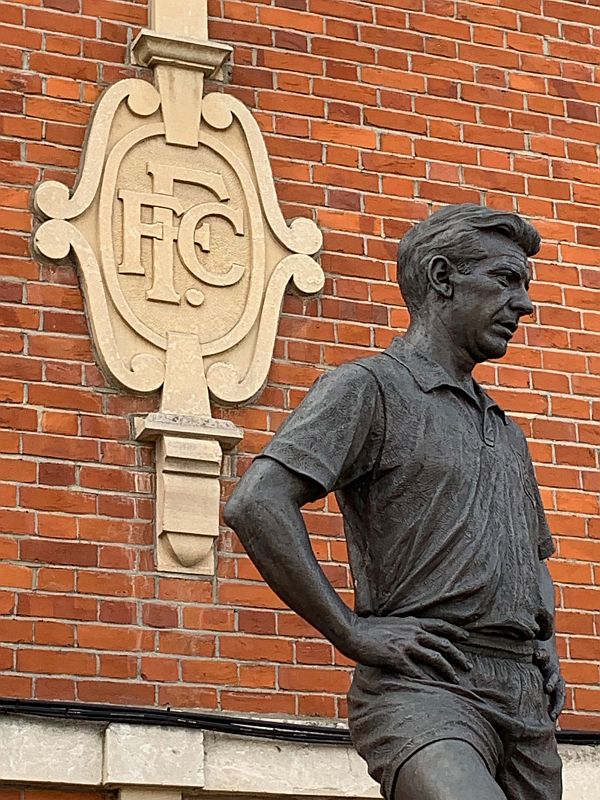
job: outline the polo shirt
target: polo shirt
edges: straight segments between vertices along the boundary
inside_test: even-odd
[[[540,597],[538,563],[554,550],[524,434],[475,381],[473,398],[439,365],[399,336],[384,353],[343,365],[321,377],[261,454],[318,483],[324,494],[335,490],[343,515],[358,614],[411,616],[442,619],[479,634],[520,639],[548,638],[553,625]]]

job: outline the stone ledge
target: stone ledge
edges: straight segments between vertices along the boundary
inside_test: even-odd
[[[89,786],[98,786],[102,783],[103,743],[104,738],[103,725],[86,724],[27,718],[15,716],[0,717],[0,739],[2,746],[0,753],[0,782],[59,784]]]
[[[229,794],[256,795],[278,795],[351,798],[380,798],[379,788],[368,775],[365,764],[350,746],[321,744],[314,745],[205,733],[205,789]]]
[[[248,797],[321,797],[368,800],[379,797],[378,788],[368,775],[364,763],[350,746],[320,744],[314,745],[234,736],[185,728],[116,724],[107,725],[73,720],[60,721],[15,715],[0,716],[0,784],[72,786],[82,788],[103,787],[121,790],[121,800],[179,800],[190,793]],[[568,745],[560,747],[565,767],[565,788],[563,800],[583,800],[595,796],[600,780],[600,747]]]
[[[103,754],[103,785],[109,786],[164,787],[174,787],[178,789],[196,789],[204,786],[204,763],[203,732],[181,728],[169,728],[120,724],[110,724],[105,730]]]
[[[227,81],[229,74],[226,65],[233,53],[233,49],[230,45],[211,41],[200,41],[178,35],[172,35],[144,29],[138,35],[132,44],[131,50],[133,63],[140,66],[151,67],[164,63],[199,69],[209,78],[223,82]]]

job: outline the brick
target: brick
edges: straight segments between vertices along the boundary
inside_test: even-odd
[[[98,457],[98,443],[92,439],[75,438],[71,436],[64,436],[45,434],[32,434],[23,436],[23,452],[28,455],[32,455],[81,461],[96,461]],[[37,413],[36,416],[36,423],[32,430],[37,426]]]
[[[281,9],[264,6],[258,8],[258,18],[260,22],[269,27],[279,27],[289,30],[296,30],[316,34],[323,32],[323,19],[320,15],[308,14],[286,9]]]
[[[51,564],[55,564],[83,566],[96,566],[98,557],[97,549],[94,545],[82,543],[70,543],[59,541],[31,539],[21,542],[21,557],[24,561],[41,562]]]
[[[292,667],[282,667],[279,672],[279,684],[282,689],[319,692],[333,692],[341,694],[348,692],[350,684],[350,674],[346,671],[335,669],[324,669]]]
[[[295,710],[295,699],[293,694],[287,694],[281,691],[276,693],[241,691],[236,692],[230,691],[223,691],[221,694],[221,705],[224,710],[234,711],[248,713],[254,708],[259,707],[268,707],[274,713],[289,714],[293,714]]]
[[[29,401],[31,405],[38,405],[53,408],[71,409],[96,413],[100,412],[102,408],[102,400],[100,396],[84,390],[47,386],[49,385],[35,385],[30,387],[29,394]]]
[[[82,435],[102,439],[128,439],[130,430],[128,420],[122,418],[102,416],[93,416],[81,415],[81,431]]]
[[[153,632],[133,627],[132,628],[113,625],[99,625],[87,624],[77,626],[77,639],[79,647],[97,650],[106,650],[118,652],[129,651],[133,652],[146,651],[153,648],[154,636]]]
[[[3,642],[7,644],[9,643],[20,644],[30,644],[33,640],[33,623],[29,621],[25,621],[17,619],[7,619],[2,620],[3,634]]]
[[[145,680],[163,683],[168,682],[179,682],[179,671],[178,662],[168,658],[152,657],[144,657],[141,663],[141,677]]]
[[[31,569],[25,566],[21,566],[4,563],[0,565],[0,585],[6,588],[28,589],[32,588],[32,582],[33,574]]]
[[[234,659],[240,661],[256,661],[291,662],[293,657],[293,650],[291,642],[269,637],[233,636],[235,637],[221,637],[220,644],[220,653],[221,657]]]
[[[97,615],[97,601],[93,599],[74,597],[45,595],[41,594],[30,595],[20,594],[18,601],[18,614],[26,616],[55,619],[94,620]]]
[[[99,658],[100,669],[99,674],[104,677],[115,678],[135,678],[138,672],[137,665],[138,659],[134,656],[127,655],[101,654]]]
[[[24,672],[32,672],[38,674],[57,674],[94,675],[96,671],[96,658],[93,654],[77,653],[70,650],[62,652],[56,651],[22,649],[17,655],[17,670]]]
[[[192,708],[217,709],[217,694],[215,688],[199,687],[184,685],[178,686],[166,686],[160,687],[158,695],[160,704],[171,706],[178,708]]]
[[[356,2],[349,2],[346,0],[309,0],[309,10],[314,14],[323,14],[327,16],[364,22],[370,22],[373,18],[373,10],[363,4]]]
[[[100,600],[100,607],[99,620],[104,623],[123,624],[134,625],[137,620],[137,606],[133,602],[109,600]]]
[[[22,431],[34,431],[37,427],[38,414],[36,409],[26,408],[15,408],[11,406],[0,406],[0,425]]]
[[[94,63],[90,63],[78,58],[64,57],[66,56],[40,52],[33,52],[30,57],[30,65],[31,69],[38,71],[42,74],[65,76],[78,80],[97,81],[97,65]]]
[[[276,630],[276,617],[274,613],[264,611],[240,610],[238,613],[238,619],[239,629],[248,633],[259,634],[275,634]]]
[[[129,2],[119,2],[116,0],[82,0],[82,10],[83,14],[87,14],[94,18],[99,17],[103,19],[113,20],[131,23],[135,25],[144,26],[147,20],[147,11],[145,6]]]
[[[191,635],[188,633],[181,633],[168,631],[164,631],[159,633],[159,644],[158,651],[161,653],[170,653],[184,655],[190,657],[194,656],[199,657],[213,657],[215,651],[214,636],[207,636]]]
[[[131,681],[86,681],[82,680],[78,685],[78,699],[83,702],[117,704],[139,706],[147,706],[152,705],[154,698],[154,688],[151,684],[135,683]]]
[[[600,589],[594,589],[572,588],[566,585],[563,590],[565,600],[569,608],[592,611],[597,610],[598,597]]]
[[[38,570],[37,589],[50,592],[62,592],[66,593],[75,591],[75,573],[70,569],[64,569],[52,567],[44,567]]]
[[[30,483],[35,481],[37,476],[37,466],[35,462],[12,459],[6,459],[0,458],[0,480],[12,481],[22,483]]]
[[[39,334],[35,335],[30,335],[30,354],[52,359],[59,352],[62,359],[66,360],[87,361],[93,361],[89,339],[81,337],[66,337],[52,336],[44,334]]]
[[[371,149],[375,147],[376,141],[376,137],[374,132],[367,129],[343,125],[334,123],[314,122],[312,128],[312,135],[318,140],[326,142],[346,144],[356,147],[361,147]]]
[[[94,513],[96,509],[96,499],[93,495],[67,490],[23,486],[20,491],[21,501],[26,507],[51,511],[69,511],[73,513]]]
[[[145,625],[154,628],[177,628],[179,623],[179,616],[176,606],[156,603],[144,605],[142,613],[142,620]]]
[[[80,472],[80,484],[82,487],[100,489],[104,491],[114,491],[131,492],[135,490],[135,477],[131,472],[127,472],[121,469],[102,468],[98,468],[90,466],[84,466]]]
[[[224,685],[229,687],[237,685],[238,681],[238,668],[235,663],[221,662],[216,662],[213,660],[182,661],[182,673],[184,681],[194,683],[207,683],[220,685]]]
[[[28,677],[22,676],[0,675],[0,692],[3,697],[23,698],[31,696],[32,684],[32,679]]]

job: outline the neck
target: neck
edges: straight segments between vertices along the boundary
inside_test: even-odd
[[[413,318],[405,337],[406,341],[415,346],[421,353],[437,363],[461,386],[469,393],[473,395],[473,386],[472,371],[476,363],[463,348],[456,347],[451,334],[440,315],[436,315],[435,318]]]

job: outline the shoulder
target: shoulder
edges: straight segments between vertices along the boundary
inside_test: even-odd
[[[326,398],[328,406],[343,404],[347,400],[355,404],[370,406],[376,413],[380,413],[382,407],[413,407],[415,403],[415,394],[419,394],[417,385],[409,369],[402,363],[384,351],[375,355],[345,363],[323,374],[312,387],[302,404],[320,402]]]
[[[314,424],[338,425],[343,419],[345,425],[350,426],[355,418],[365,421],[372,416],[380,405],[378,382],[372,372],[362,365],[365,360],[348,362],[323,373],[309,390],[298,406],[287,419],[283,426],[289,428],[302,422]]]
[[[371,399],[375,402],[379,393],[378,382],[373,370],[369,368],[368,363],[374,358],[369,358],[345,363],[322,374],[313,385],[309,391],[303,403],[322,399],[325,395],[329,404],[335,403],[336,399],[349,398],[365,402]]]
[[[387,350],[372,357],[353,362],[361,369],[370,374],[373,383],[377,385],[377,393],[387,413],[391,413],[395,416],[408,413],[420,407],[423,394],[409,367]]]
[[[325,373],[319,378],[318,382],[326,382],[332,385],[367,386],[376,387],[377,383],[372,366],[372,362],[378,357],[374,356],[344,363]]]

